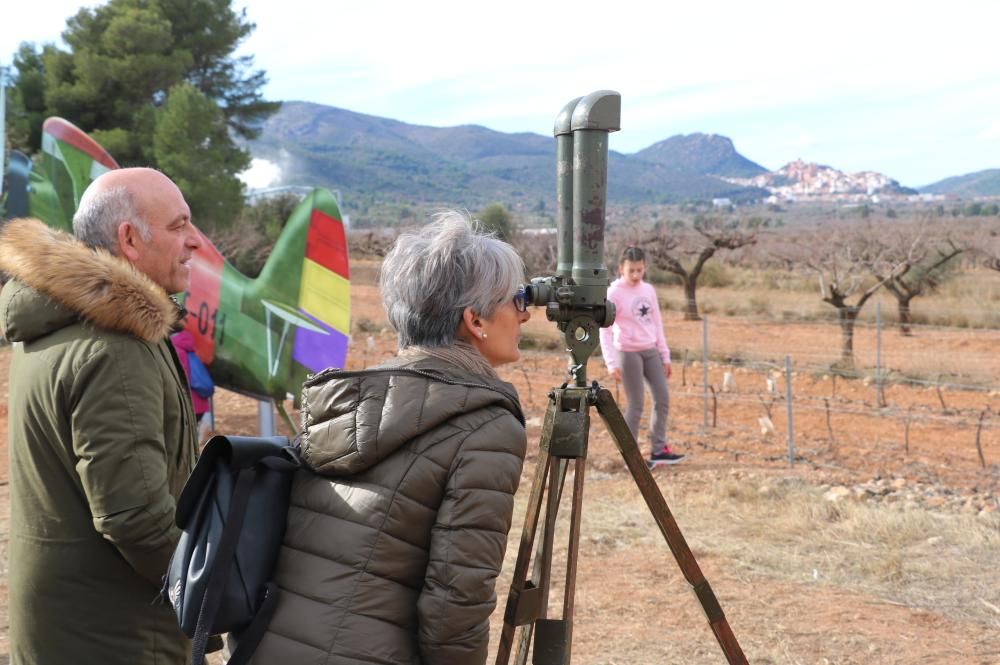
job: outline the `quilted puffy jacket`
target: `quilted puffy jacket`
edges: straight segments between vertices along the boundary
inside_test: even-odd
[[[277,610],[253,660],[257,665],[355,664],[474,665],[486,662],[490,616],[496,605],[495,584],[503,559],[526,446],[523,415],[513,386],[496,379],[469,374],[444,361],[425,357],[403,365],[352,372],[326,370],[304,385],[302,454],[308,469],[299,472],[294,480],[286,535],[275,572],[281,590]]]

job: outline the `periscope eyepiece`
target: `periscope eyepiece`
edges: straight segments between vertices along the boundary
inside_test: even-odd
[[[558,256],[555,276],[536,277],[523,287],[527,306],[545,307],[547,319],[556,323],[563,333],[567,351],[571,354],[570,372],[576,385],[586,386],[586,362],[599,343],[598,328],[612,325],[615,314],[613,304],[607,301],[608,275],[604,264],[608,146],[609,133],[620,130],[621,99],[618,92],[603,90],[570,100],[556,116],[553,133],[556,141],[557,183],[556,221],[558,238]]]
[[[529,306],[544,307],[550,303],[559,303],[559,298],[557,294],[559,285],[555,279],[550,277],[538,277],[532,279],[530,283],[523,285],[526,301]]]
[[[545,307],[547,319],[556,323],[563,333],[567,351],[571,354],[570,373],[577,386],[586,386],[586,362],[599,343],[598,328],[612,325],[615,316],[614,305],[607,301],[608,275],[604,263],[604,236],[606,218],[608,135],[620,129],[621,96],[615,91],[601,90],[568,102],[556,117],[553,133],[556,141],[557,163],[557,195],[556,218],[558,238],[558,256],[555,276],[536,277],[523,287],[527,306]]]

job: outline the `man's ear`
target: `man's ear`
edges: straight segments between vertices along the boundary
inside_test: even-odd
[[[133,263],[138,260],[140,253],[138,243],[140,239],[138,230],[135,225],[129,222],[123,222],[118,226],[117,233],[119,255]]]

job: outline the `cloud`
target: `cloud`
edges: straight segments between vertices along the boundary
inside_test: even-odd
[[[985,128],[979,135],[979,139],[990,141],[996,141],[1000,140],[1000,121],[997,121]]]
[[[243,181],[247,188],[252,190],[265,188],[274,185],[280,180],[281,172],[281,168],[277,163],[261,158],[252,158],[250,167],[238,175],[238,178]]]
[[[81,9],[103,4],[102,0],[46,0],[43,11],[28,3],[5,3],[0,22],[0,65],[10,65],[12,58],[20,43],[31,42],[39,46],[44,43],[52,43],[61,44],[61,34],[66,28],[67,19],[75,15]]]
[[[568,99],[599,89],[615,89],[622,93],[622,131],[611,138],[613,149],[631,153],[674,134],[698,131],[728,135],[750,159],[775,167],[799,156],[845,168],[870,168],[918,182],[996,164],[1000,89],[995,54],[1000,1],[963,0],[944,9],[915,6],[912,0],[842,0],[817,12],[804,11],[800,0],[762,0],[752,3],[650,3],[644,0],[616,0],[612,8],[584,1],[568,12],[564,4],[514,0],[491,7],[485,21],[478,6],[465,0],[432,0],[422,3],[393,3],[388,0],[320,5],[302,0],[234,0],[257,28],[241,45],[239,55],[251,55],[270,80],[264,92],[269,99],[312,101],[411,123],[444,126],[472,123],[507,132],[530,131],[549,136],[556,113]],[[45,13],[15,2],[0,20],[0,61],[8,61],[19,40],[55,41],[79,5],[94,6],[99,0],[48,0]],[[270,155],[277,161],[250,168],[247,176],[256,182],[290,172],[285,157]]]

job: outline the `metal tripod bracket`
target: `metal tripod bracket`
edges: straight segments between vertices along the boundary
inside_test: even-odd
[[[545,600],[545,589],[536,586],[533,581],[527,580],[523,589],[518,590],[512,589],[509,594],[504,620],[507,625],[522,626],[535,622],[542,614],[543,600]]]
[[[566,387],[553,390],[549,397],[553,402],[553,419],[552,428],[548,441],[548,453],[554,457],[561,459],[572,459],[585,458],[587,454],[589,429],[590,425],[589,410],[591,392],[589,388]]]

